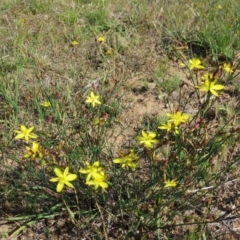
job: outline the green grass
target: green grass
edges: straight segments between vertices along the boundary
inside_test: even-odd
[[[1,223],[7,226],[0,236],[12,238],[22,234],[27,237],[27,228],[32,229],[37,239],[43,233],[48,237],[103,239],[217,239],[216,226],[239,217],[238,192],[229,187],[229,182],[237,184],[239,172],[239,76],[239,60],[237,56],[240,46],[239,37],[239,3],[233,0],[231,5],[221,1],[214,3],[210,1],[194,2],[186,0],[180,2],[172,1],[59,1],[44,0],[37,2],[3,1],[1,8],[0,49],[0,175]],[[100,162],[108,186],[105,191],[100,186],[97,190],[85,183],[87,175],[78,171],[91,163]],[[32,145],[34,139],[30,139],[28,143],[22,139],[14,139],[21,125],[33,126],[43,157],[37,155],[35,159],[24,157]],[[48,181],[56,176],[54,171],[57,167],[62,171],[67,167],[78,177],[72,182],[74,189],[65,186],[60,193],[56,192],[57,183]],[[209,92],[199,92],[203,73],[212,73],[225,88],[215,97]],[[179,125],[179,133],[174,132],[174,123],[168,131],[158,128],[169,121],[167,113],[175,114],[178,110],[191,116]],[[156,143],[150,148],[144,147],[137,139],[143,132],[153,132]],[[191,58],[199,58],[204,66],[204,70],[191,70],[181,67],[181,62],[188,63]],[[131,150],[134,150],[136,168],[123,168],[112,160],[127,157],[131,164]],[[93,91],[102,103],[93,107],[85,101]],[[166,180],[176,180],[176,187],[164,188]],[[224,63],[230,63],[233,73],[226,73],[222,67]],[[48,108],[41,105],[46,100],[52,105]],[[34,231],[41,225],[43,232]],[[98,37],[104,37],[105,42],[99,42]],[[236,206],[233,210],[228,204]],[[79,42],[73,46],[72,41]]]

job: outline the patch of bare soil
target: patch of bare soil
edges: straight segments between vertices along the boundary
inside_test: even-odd
[[[45,240],[49,239],[54,240],[71,240],[69,239],[75,240],[82,239],[83,236],[80,230],[69,221],[64,218],[63,219],[59,218],[61,219],[51,220],[44,220],[39,222],[28,228],[14,237],[7,237],[8,233],[13,231],[17,229],[12,226],[16,224],[9,225],[9,223],[0,222],[0,229],[1,237],[0,239],[13,240]],[[3,236],[6,234],[6,237]]]

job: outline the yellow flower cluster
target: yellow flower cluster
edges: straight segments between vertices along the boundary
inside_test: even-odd
[[[100,165],[100,161],[96,161],[91,164],[87,160],[84,167],[79,169],[79,174],[86,174],[85,184],[89,186],[93,186],[95,190],[100,188],[105,191],[108,187],[107,178],[105,173]],[[161,124],[158,129],[164,130],[178,134],[180,133],[179,129],[181,125],[187,122],[191,118],[191,114],[184,114],[179,110],[177,110],[173,113],[167,113],[166,115],[168,119],[165,124]],[[69,173],[69,168],[67,165],[63,171],[57,167],[54,168],[55,176],[48,181],[57,183],[56,190],[57,192],[61,192],[65,185],[71,188],[75,188],[71,182],[77,179],[77,174]],[[201,78],[201,82],[200,86],[195,86],[196,89],[213,94],[214,96],[218,96],[218,91],[223,90],[224,86],[218,83],[218,78],[211,73],[205,73]],[[135,138],[147,151],[157,146],[158,147],[160,141],[157,138],[157,133],[152,131],[146,131],[142,130],[140,135]],[[136,169],[136,161],[140,158],[135,154],[132,148],[125,156],[121,156],[112,160],[113,163],[120,164],[122,168],[132,169]],[[33,133],[34,127],[27,128],[25,125],[21,125],[20,130],[15,130],[16,134],[15,139],[24,139],[28,145],[30,139],[38,139],[37,135]],[[43,159],[43,152],[41,146],[35,141],[33,141],[31,146],[26,146],[27,153],[25,153],[24,158],[29,158],[33,160],[38,157]],[[181,66],[188,67],[189,70],[201,70],[206,69],[198,58],[192,58],[186,63],[182,63]],[[101,105],[100,96],[91,91],[85,100],[85,104],[90,104],[94,109],[97,105]],[[106,116],[104,116],[93,118],[93,125],[101,126],[106,120]],[[164,180],[164,188],[173,187],[177,186],[176,180]],[[231,74],[233,71],[230,63],[224,63],[221,67],[227,74]],[[40,105],[47,108],[51,106],[50,101],[44,101]],[[98,37],[97,41],[103,45],[106,40],[104,37]],[[78,41],[73,41],[70,43],[74,46],[78,45]],[[111,55],[111,49],[109,49],[107,54]]]
[[[14,131],[18,134],[15,137],[15,139],[25,139],[25,141],[28,145],[29,142],[29,139],[35,139],[39,137],[31,131],[35,130],[34,129],[34,127],[30,127],[29,130],[25,125],[21,125],[20,128],[20,130],[16,130]],[[43,153],[39,144],[35,141],[32,143],[32,147],[26,146],[27,153],[24,156],[24,158],[30,158],[33,160],[37,157],[41,158],[43,157]]]
[[[96,191],[100,186],[103,190],[104,189],[108,188],[108,184],[106,182],[106,177],[104,172],[100,166],[100,165],[99,161],[97,161],[92,164],[91,166],[89,162],[86,162],[86,167],[79,170],[79,172],[83,174],[87,174],[86,180],[86,184],[91,186],[92,184],[95,188]]]
[[[86,174],[85,184],[89,186],[93,186],[95,190],[100,188],[105,191],[108,187],[107,178],[101,166],[99,161],[95,161],[92,165],[87,161],[85,163],[85,167],[79,169],[79,173]],[[69,168],[67,165],[63,171],[57,167],[54,168],[55,177],[49,179],[50,182],[57,183],[56,190],[58,193],[62,192],[65,185],[71,188],[75,188],[71,182],[77,179],[77,174],[69,173]],[[125,168],[136,169],[136,162],[139,157],[135,154],[132,148],[127,155],[116,158],[111,161],[116,164],[120,164],[123,169]],[[152,147],[159,142],[156,138],[157,134],[155,132],[147,131],[142,130],[141,135],[136,138],[142,146],[148,149],[154,148]],[[20,130],[15,130],[16,134],[15,139],[25,139],[25,141],[28,145],[30,139],[37,139],[38,137],[34,132],[33,134],[34,127],[27,128],[25,125],[21,125]],[[32,146],[26,146],[27,153],[24,156],[24,158],[29,158],[34,160],[36,157],[43,158],[43,152],[41,147],[36,141],[32,141]],[[177,112],[173,114],[167,114],[170,119],[168,122],[177,126],[186,121],[190,117],[187,115],[182,115],[181,112]],[[98,104],[102,104],[99,100],[99,96],[91,92],[87,98],[85,102],[91,104],[93,108]],[[170,181],[168,179],[165,183],[164,187],[175,187],[176,185],[174,180]],[[44,107],[48,107],[51,106],[50,102],[43,102],[41,105]],[[99,121],[95,124],[99,124],[100,119]]]
[[[102,54],[103,53],[108,56],[111,56],[113,54],[113,50],[108,44],[105,37],[104,36],[100,36],[96,38],[96,40],[99,44]]]
[[[28,147],[27,145],[26,150],[28,151],[24,156],[24,158],[31,158],[33,161],[36,157],[43,158],[43,154],[41,148],[38,143],[34,141],[32,144],[32,147]]]
[[[94,186],[95,190],[96,190],[100,187],[104,190],[109,187],[106,181],[106,176],[100,165],[99,161],[95,161],[92,165],[88,162],[84,163],[86,164],[85,168],[82,168],[78,171],[83,174],[87,174],[86,180],[85,184],[90,186]],[[74,185],[70,182],[76,179],[78,175],[74,174],[70,174],[69,171],[69,167],[67,166],[63,172],[58,168],[55,168],[54,171],[57,177],[52,178],[48,181],[53,182],[58,182],[56,189],[57,192],[61,192],[63,189],[64,185],[66,185],[71,188],[74,188]]]
[[[175,113],[171,114],[166,114],[166,115],[169,119],[166,124],[164,124],[158,127],[158,128],[163,130],[167,130],[167,132],[173,131],[175,134],[179,134],[179,127],[181,124],[186,122],[191,116],[188,114],[182,114],[182,112],[178,110]]]
[[[190,69],[191,70],[201,70],[206,68],[202,65],[202,64],[201,60],[197,58],[191,58],[193,59],[188,59],[190,60],[186,63],[180,63],[181,68],[182,67],[186,67]],[[220,67],[223,68],[224,71],[228,73],[232,73],[233,71],[231,67],[231,64],[229,63],[224,63],[223,66]]]
[[[202,80],[201,86],[194,86],[197,88],[201,91],[209,92],[213,94],[213,95],[217,97],[219,96],[217,92],[217,91],[225,89],[224,88],[224,86],[219,84],[217,84],[218,80],[217,77],[214,77],[213,74],[207,73],[203,75]]]
[[[220,84],[217,84],[218,80],[217,77],[214,77],[213,74],[209,73],[205,73],[201,79],[202,81],[200,86],[194,86],[201,91],[209,92],[215,96],[218,97],[218,95],[217,91],[225,89],[224,88],[224,86]],[[197,58],[193,58],[189,60],[188,63],[182,63],[179,65],[183,67],[187,67],[191,70],[200,70],[205,69],[205,67],[201,65],[201,60]],[[230,63],[224,63],[223,66],[219,67],[221,68],[227,73],[232,73],[233,71],[231,67]],[[167,130],[171,129],[171,127],[169,123],[167,126],[165,126]],[[177,134],[177,129],[176,132]]]

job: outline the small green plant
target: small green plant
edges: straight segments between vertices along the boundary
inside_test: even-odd
[[[179,87],[180,82],[181,82],[180,78],[176,75],[173,75],[171,78],[167,79],[168,78],[163,78],[159,80],[156,80],[158,87],[167,93],[171,93],[172,92]]]
[[[99,8],[85,13],[85,16],[90,26],[95,28],[99,31],[106,31],[110,29],[110,24],[108,18],[107,11],[103,8]]]
[[[65,22],[70,25],[76,24],[79,19],[79,16],[80,12],[76,9],[70,9],[60,14],[59,18]]]

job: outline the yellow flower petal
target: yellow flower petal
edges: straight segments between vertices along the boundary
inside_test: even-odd
[[[21,139],[25,137],[23,133],[19,133],[15,138],[16,139]]]
[[[97,167],[101,166],[100,165],[99,161],[97,161],[93,163],[93,166]]]
[[[100,185],[103,189],[108,188],[108,184],[105,182],[101,182]]]
[[[213,89],[210,89],[210,92],[217,97],[219,96],[217,92]]]
[[[58,176],[57,178],[52,178],[48,180],[51,182],[58,182],[59,180]]]
[[[66,180],[68,181],[72,181],[76,179],[77,177],[77,175],[75,174],[70,174],[66,176]],[[67,184],[67,183],[66,182],[66,184]]]
[[[222,85],[214,85],[212,88],[215,90],[220,90],[224,89],[224,86]]]
[[[120,158],[116,158],[118,159],[114,159],[113,162],[116,163],[122,163],[122,159]]]
[[[67,176],[69,171],[69,167],[67,166],[64,171],[63,175],[66,176]]]
[[[81,168],[79,171],[80,173],[85,174],[89,173],[89,170],[87,169]]]
[[[54,170],[55,174],[59,177],[62,177],[63,176],[62,172],[59,168],[55,168]]]
[[[59,192],[61,192],[63,190],[64,184],[65,183],[59,182],[57,185],[56,191]]]
[[[30,132],[29,137],[32,138],[36,139],[38,136],[36,134],[32,133],[31,134]]]
[[[20,128],[22,132],[26,132],[28,129],[25,127],[27,126],[21,125]]]
[[[71,188],[74,188],[74,185],[73,184],[69,182],[65,182],[66,185]],[[74,179],[73,178],[73,180],[74,180]]]

